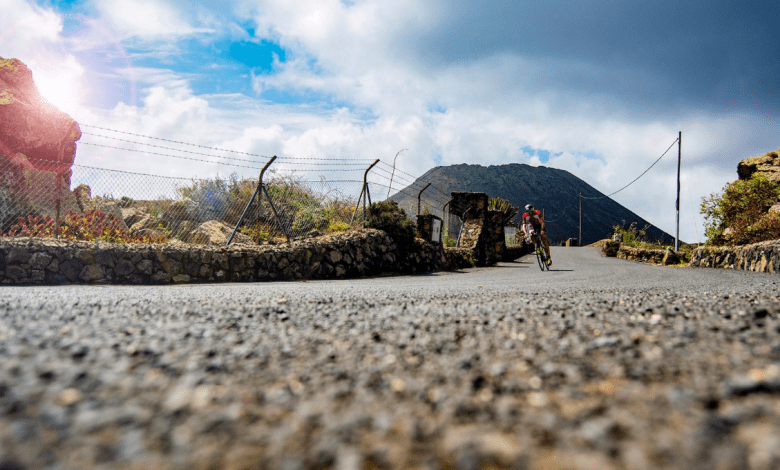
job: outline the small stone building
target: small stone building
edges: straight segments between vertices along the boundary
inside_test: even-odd
[[[493,265],[501,260],[506,249],[506,244],[501,214],[496,211],[488,211],[488,194],[476,192],[451,192],[452,200],[449,206],[450,213],[460,217],[463,222],[462,228],[458,238],[458,246],[471,249],[474,253],[477,266]]]

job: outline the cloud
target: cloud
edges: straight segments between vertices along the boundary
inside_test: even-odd
[[[189,11],[175,7],[169,3],[152,0],[127,0],[119,2],[108,0],[94,0],[94,7],[97,11],[100,19],[104,23],[120,36],[126,37],[135,37],[143,39],[160,39],[166,37],[176,36],[180,37],[202,33],[212,33],[213,29],[206,27],[195,27],[187,18]]]

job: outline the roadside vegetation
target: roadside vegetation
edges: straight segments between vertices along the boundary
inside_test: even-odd
[[[99,210],[90,210],[81,215],[71,210],[60,222],[59,231],[59,237],[63,239],[86,241],[102,241],[118,243],[151,243],[153,238],[146,234],[133,234],[121,227],[121,221],[112,214],[107,214]],[[19,217],[17,224],[13,225],[6,236],[11,237],[25,237],[54,238],[56,234],[56,229],[54,221],[51,217],[47,216],[42,217],[30,215],[26,218]]]
[[[665,250],[674,246],[663,242],[662,240],[652,240],[647,237],[647,230],[650,225],[645,225],[641,230],[636,222],[632,222],[630,225],[626,226],[625,221],[621,221],[621,224],[613,226],[613,230],[609,237],[610,241],[617,233],[622,240],[621,243],[625,246],[639,249],[660,250]],[[694,244],[679,243],[679,251],[686,252],[691,252],[698,246]]]
[[[780,186],[759,173],[755,173],[749,180],[739,180],[728,184],[719,192],[704,198],[700,207],[705,219],[705,235],[707,239],[707,245],[741,245],[776,239],[780,239],[780,214],[767,210],[777,203],[780,196]]]

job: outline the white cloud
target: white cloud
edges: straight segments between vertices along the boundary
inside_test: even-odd
[[[117,34],[126,37],[137,37],[145,39],[159,39],[163,37],[194,35],[192,34],[213,32],[212,28],[199,28],[192,25],[186,18],[190,12],[173,6],[165,2],[153,0],[125,0],[118,2],[111,0],[94,0],[94,5],[99,14],[101,20],[105,22],[108,27]]]

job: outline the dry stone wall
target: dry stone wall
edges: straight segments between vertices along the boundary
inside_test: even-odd
[[[281,245],[252,245],[208,246],[173,243],[165,245],[135,244],[120,244],[32,238],[0,238],[0,284],[10,285],[93,283],[102,284],[159,284],[205,282],[247,282],[258,281],[350,278],[388,273],[402,273],[409,274],[431,272],[443,268],[443,256],[439,246],[418,239],[414,240],[410,252],[400,256],[395,242],[386,232],[370,229],[362,229]]]
[[[772,273],[780,273],[780,239],[747,245],[730,247],[703,247],[695,249],[689,266],[719,268]]]

